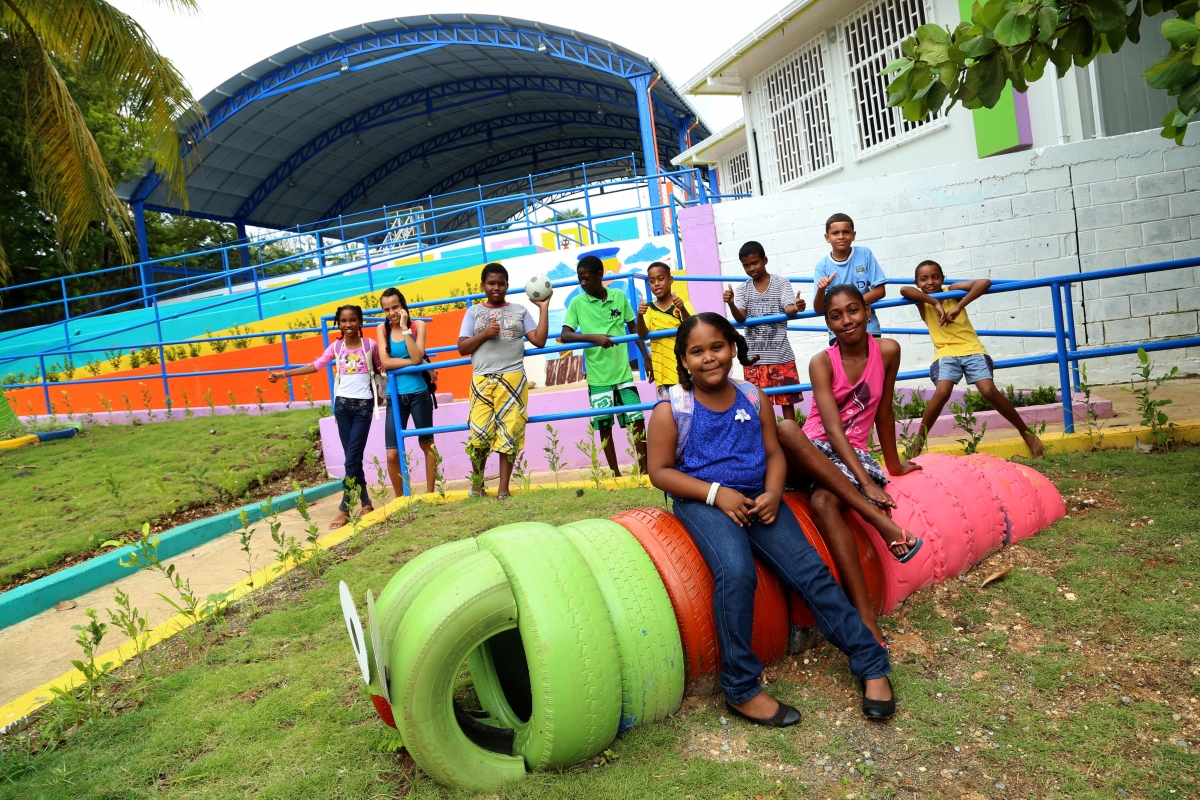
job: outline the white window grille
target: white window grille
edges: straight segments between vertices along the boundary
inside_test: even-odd
[[[844,20],[840,27],[844,43],[846,84],[851,118],[855,120],[855,148],[859,158],[883,150],[945,123],[944,114],[936,113],[919,122],[910,122],[904,119],[900,107],[887,107],[887,86],[894,76],[882,76],[878,73],[891,61],[901,56],[900,43],[933,17],[932,12],[922,0],[878,0],[858,10]]]
[[[749,195],[754,193],[747,148],[743,147],[731,154],[722,158],[719,165],[718,179],[720,184],[719,188],[722,195]]]
[[[762,177],[765,191],[774,192],[790,188],[836,168],[838,164],[829,99],[831,90],[827,65],[828,59],[822,34],[761,73],[754,80],[752,88],[757,111],[757,127],[763,147]]]

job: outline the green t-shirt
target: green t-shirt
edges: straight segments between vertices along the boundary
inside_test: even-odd
[[[629,302],[623,292],[615,288],[607,287],[607,298],[602,301],[584,292],[571,301],[562,324],[583,334],[605,334],[611,336],[627,334],[626,324],[636,318]],[[627,345],[619,344],[610,348],[590,347],[584,350],[588,385],[618,385],[632,381]]]

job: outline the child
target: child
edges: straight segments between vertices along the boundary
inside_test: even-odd
[[[467,447],[472,456],[474,475],[483,477],[488,454],[493,450],[500,455],[498,499],[510,497],[510,480],[514,462],[523,447],[527,419],[528,385],[524,369],[524,338],[528,339],[535,347],[544,347],[547,338],[549,298],[533,301],[540,311],[536,326],[525,306],[506,302],[509,283],[508,271],[500,263],[489,263],[481,270],[481,290],[486,296],[485,302],[468,306],[459,332],[458,347],[460,354],[471,357],[473,372],[469,417],[470,434]],[[479,493],[487,494],[481,484]]]
[[[393,287],[383,291],[380,300],[386,323],[375,328],[376,341],[384,355],[381,360],[385,372],[421,364],[425,356],[426,326],[422,321],[412,321],[405,299],[399,290]],[[403,495],[403,484],[400,466],[400,456],[394,414],[398,412],[401,429],[407,428],[408,418],[412,418],[415,429],[433,427],[433,399],[424,373],[399,373],[394,380],[397,398],[396,408],[387,410],[385,426],[385,448],[388,472],[396,497]],[[436,465],[432,434],[421,434],[418,438],[419,445],[424,454],[427,492],[434,492]]]
[[[657,261],[650,264],[647,270],[649,288],[654,298],[653,302],[643,302],[639,305],[637,315],[637,334],[644,338],[653,332],[674,330],[693,313],[684,301],[672,292],[673,279],[669,267],[665,264]],[[674,352],[675,336],[650,339],[649,346],[651,357],[646,375],[657,384],[658,399],[664,399],[668,396],[669,388],[677,382]]]
[[[603,282],[603,263],[598,257],[589,255],[580,259],[577,268],[577,276],[583,292],[572,300],[564,316],[561,340],[563,344],[587,342],[598,346],[584,349],[590,405],[594,409],[640,404],[641,400],[634,382],[624,346],[612,341],[611,336],[629,333],[634,314],[627,298],[618,288],[605,286]],[[617,420],[622,428],[633,429],[641,472],[646,472],[646,452],[644,416],[640,411],[618,413]],[[613,415],[592,417],[591,428],[599,433],[609,467],[615,476],[620,476],[612,433]],[[650,363],[641,340],[636,341],[645,363]]]
[[[1020,433],[1034,457],[1042,458],[1045,451],[1040,440],[1026,424],[1009,400],[996,387],[993,380],[993,362],[980,341],[966,312],[967,305],[990,289],[991,282],[986,279],[958,282],[945,287],[942,269],[936,261],[924,260],[917,266],[915,276],[916,287],[901,287],[903,297],[918,305],[917,309],[928,329],[935,348],[936,359],[930,367],[930,378],[935,384],[935,392],[928,402],[922,419],[917,446],[918,452],[922,449],[929,431],[952,394],[954,387],[963,376]],[[967,291],[966,296],[959,299],[935,299],[929,295],[947,291]]]
[[[793,297],[790,283],[782,277],[769,274],[766,269],[768,260],[761,244],[750,240],[739,249],[739,259],[749,279],[735,291],[726,287],[724,300],[735,320],[743,324],[748,317],[757,317],[782,313],[792,317],[805,310],[806,304],[797,291]],[[794,354],[788,338],[786,321],[751,326],[744,330],[751,356],[757,356],[756,364],[744,368],[745,379],[761,389],[799,384]],[[780,406],[785,419],[795,421],[794,406],[802,402],[802,391],[772,396],[772,402]]]
[[[869,718],[884,719],[893,715],[896,706],[888,676],[891,670],[887,652],[875,640],[805,536],[790,509],[781,502],[787,462],[777,437],[773,408],[758,388],[728,378],[735,355],[744,366],[752,362],[745,339],[720,315],[704,311],[681,324],[675,344],[679,385],[671,388],[669,405],[659,403],[650,421],[650,479],[656,487],[673,496],[673,511],[689,532],[712,571],[715,587],[712,595],[721,660],[721,686],[731,713],[758,724],[782,728],[800,722],[799,711],[768,696],[758,683],[763,667],[750,647],[756,579],[752,554],[758,556],[794,591],[804,597],[829,641],[849,656],[851,672],[864,681],[862,709]],[[676,407],[686,402],[690,412],[685,429],[676,422]]]
[[[280,379],[315,373],[333,362],[335,367],[333,410],[344,455],[345,476],[343,482],[344,490],[338,513],[330,524],[330,528],[339,528],[347,524],[349,507],[355,501],[350,492],[351,480],[360,493],[361,513],[366,514],[374,510],[369,494],[363,464],[363,453],[371,425],[372,413],[380,404],[374,384],[374,377],[382,367],[380,352],[373,341],[362,338],[362,309],[356,305],[343,305],[334,314],[342,337],[332,342],[313,363],[290,369],[269,371],[268,380],[273,383]]]
[[[889,481],[869,451],[868,437],[874,425],[888,473],[900,476],[921,468],[917,465],[897,458],[894,414],[891,399],[900,362],[900,347],[893,339],[874,339],[867,327],[871,312],[861,292],[851,284],[836,284],[827,290],[824,301],[826,323],[837,339],[831,347],[811,358],[809,369],[815,407],[802,428],[814,445],[834,463],[868,500],[882,508],[894,507],[894,501],[883,489]],[[843,501],[827,488],[808,485],[814,519],[833,556],[847,594],[869,628],[881,642],[885,641],[865,586],[854,538],[842,517]],[[919,550],[921,540],[904,531],[888,545],[901,564],[907,561]]]
[[[848,284],[856,287],[869,305],[886,297],[886,277],[872,252],[864,246],[853,246],[856,235],[852,218],[843,213],[834,213],[826,222],[825,240],[831,245],[831,252],[817,263],[814,274],[816,289],[814,300],[814,310],[824,313],[826,288],[832,284]],[[879,320],[872,314],[867,329],[872,336],[879,338],[882,334]],[[831,334],[830,345],[835,340]]]

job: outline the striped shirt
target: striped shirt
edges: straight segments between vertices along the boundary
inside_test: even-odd
[[[735,288],[734,303],[750,318],[784,313],[785,306],[795,304],[795,295],[786,279],[778,275],[771,275],[769,284],[765,292],[759,294],[752,279]],[[746,327],[743,332],[748,344],[749,354],[761,356],[757,364],[781,364],[796,360],[788,339],[786,322],[776,322]]]

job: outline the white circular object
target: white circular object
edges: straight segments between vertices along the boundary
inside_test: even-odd
[[[344,581],[339,581],[339,591],[341,606],[354,653],[365,683],[370,685],[370,672],[361,620],[349,589]]]
[[[526,295],[532,300],[540,301],[548,299],[553,295],[553,289],[550,280],[546,275],[538,274],[530,278],[526,283],[525,287]]]

